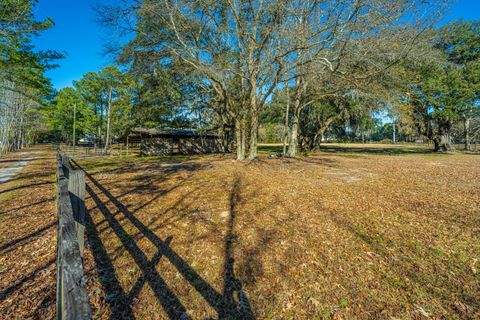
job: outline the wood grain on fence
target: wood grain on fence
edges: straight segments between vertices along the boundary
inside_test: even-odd
[[[85,285],[85,279],[83,267],[84,229],[86,211],[84,202],[85,186],[84,172],[80,170],[74,170],[71,168],[69,158],[65,155],[59,152],[57,158],[57,212],[58,216],[57,239],[57,319],[91,319],[91,313],[88,301],[88,297]]]

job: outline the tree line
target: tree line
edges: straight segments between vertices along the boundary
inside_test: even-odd
[[[100,20],[113,31],[128,35],[129,41],[111,51],[117,53],[118,61],[144,91],[137,96],[150,107],[177,111],[177,115],[184,116],[187,109],[191,112],[184,124],[215,130],[224,138],[226,151],[235,148],[237,159],[255,159],[260,128],[275,125],[284,129],[278,136],[285,144],[285,155],[295,157],[299,149],[310,150],[317,148],[326,134],[342,137],[358,135],[363,142],[374,133],[375,117],[382,113],[395,120],[394,128],[411,137],[419,136],[432,143],[436,151],[452,150],[452,135],[457,134],[459,123],[465,127],[461,135],[468,150],[478,131],[479,65],[479,23],[458,21],[437,29],[437,24],[448,3],[440,1],[327,1],[307,0],[211,1],[207,0],[177,1],[152,1],[146,0],[99,7]],[[160,91],[163,96],[171,105],[152,99]],[[168,99],[173,92],[177,99]],[[144,98],[147,92],[151,101]]]
[[[311,0],[219,0],[184,0],[180,1],[156,0],[128,1],[124,0],[101,5],[96,8],[99,22],[124,41],[112,41],[108,46],[110,53],[115,56],[117,65],[86,74],[69,88],[62,89],[34,119],[41,119],[45,137],[71,142],[74,110],[76,115],[77,137],[90,137],[108,150],[113,138],[125,137],[132,127],[195,128],[201,131],[216,131],[222,138],[224,151],[234,151],[238,160],[257,158],[257,142],[268,133],[273,140],[283,142],[285,155],[295,157],[300,150],[315,150],[328,136],[343,141],[350,140],[363,141],[391,133],[410,141],[419,137],[433,144],[436,151],[448,151],[453,149],[453,139],[464,142],[468,151],[479,137],[480,51],[479,22],[456,21],[437,29],[437,24],[448,3],[443,1]],[[381,127],[379,120],[393,119],[393,125]]]
[[[34,36],[52,26],[53,22],[49,19],[37,22],[34,18],[33,11],[36,1],[20,0],[3,0],[0,5],[0,153],[17,150],[25,147],[38,140],[39,136],[46,130],[46,116],[43,110],[52,95],[52,89],[49,79],[45,77],[45,71],[56,66],[51,62],[62,57],[59,53],[52,51],[41,52],[35,51],[31,41]]]

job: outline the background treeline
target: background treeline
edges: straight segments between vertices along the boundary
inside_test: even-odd
[[[52,96],[52,88],[49,80],[44,76],[44,72],[50,68],[55,67],[50,62],[55,59],[61,58],[60,54],[52,51],[40,52],[35,51],[31,43],[32,37],[52,26],[52,20],[35,21],[32,11],[36,2],[25,0],[2,0],[0,4],[0,153],[16,150],[27,146],[36,141],[40,135],[47,130],[46,125],[47,121],[46,116],[43,112],[43,107],[47,105]]]
[[[42,114],[42,126],[47,126],[41,139],[62,140],[71,143],[75,109],[77,138],[86,138],[108,149],[112,141],[124,138],[132,127],[193,128],[203,131],[216,131],[223,139],[225,151],[235,151],[238,159],[255,159],[258,141],[284,143],[286,155],[295,156],[301,150],[317,149],[322,141],[378,141],[389,139],[431,142],[437,151],[451,150],[453,143],[464,143],[467,150],[479,139],[480,49],[479,22],[453,22],[441,28],[434,27],[447,7],[443,1],[299,0],[276,1],[272,0],[247,1],[235,0],[129,1],[125,0],[97,6],[99,20],[116,39],[108,44],[108,50],[116,59],[117,64],[96,72],[87,73],[70,88],[62,89]]]

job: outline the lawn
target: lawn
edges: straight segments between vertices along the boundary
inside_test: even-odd
[[[90,301],[95,319],[208,319],[212,318],[303,319],[407,319],[438,318],[469,319],[480,318],[480,156],[460,154],[437,155],[412,147],[383,148],[363,145],[359,147],[345,146],[332,147],[299,159],[269,158],[265,155],[276,150],[263,149],[258,162],[236,162],[231,155],[218,155],[183,157],[121,157],[80,159],[77,164],[87,171],[87,204],[88,208],[86,266]]]

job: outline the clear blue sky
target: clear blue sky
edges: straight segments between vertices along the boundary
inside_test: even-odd
[[[60,61],[60,67],[54,70],[49,71],[47,75],[51,78],[55,88],[59,89],[71,85],[72,80],[79,80],[84,73],[91,71],[97,71],[112,62],[110,58],[104,57],[102,54],[105,35],[105,30],[98,26],[95,21],[95,12],[91,9],[96,0],[40,0],[35,10],[37,18],[41,19],[49,16],[55,21],[56,25],[34,40],[38,49],[45,50],[50,49],[67,52],[67,58]],[[461,18],[468,20],[480,20],[480,0],[460,0],[452,5],[451,11],[447,14],[442,23]]]
[[[40,0],[35,9],[35,14],[38,20],[47,17],[51,17],[55,23],[54,27],[46,31],[33,41],[37,49],[46,50],[51,49],[66,53],[67,57],[59,61],[60,67],[54,70],[48,71],[47,75],[50,77],[55,88],[59,89],[64,87],[71,86],[73,80],[79,80],[84,73],[91,71],[97,71],[112,62],[107,58],[102,55],[105,31],[102,27],[98,26],[95,21],[96,15],[92,8],[96,0]]]

